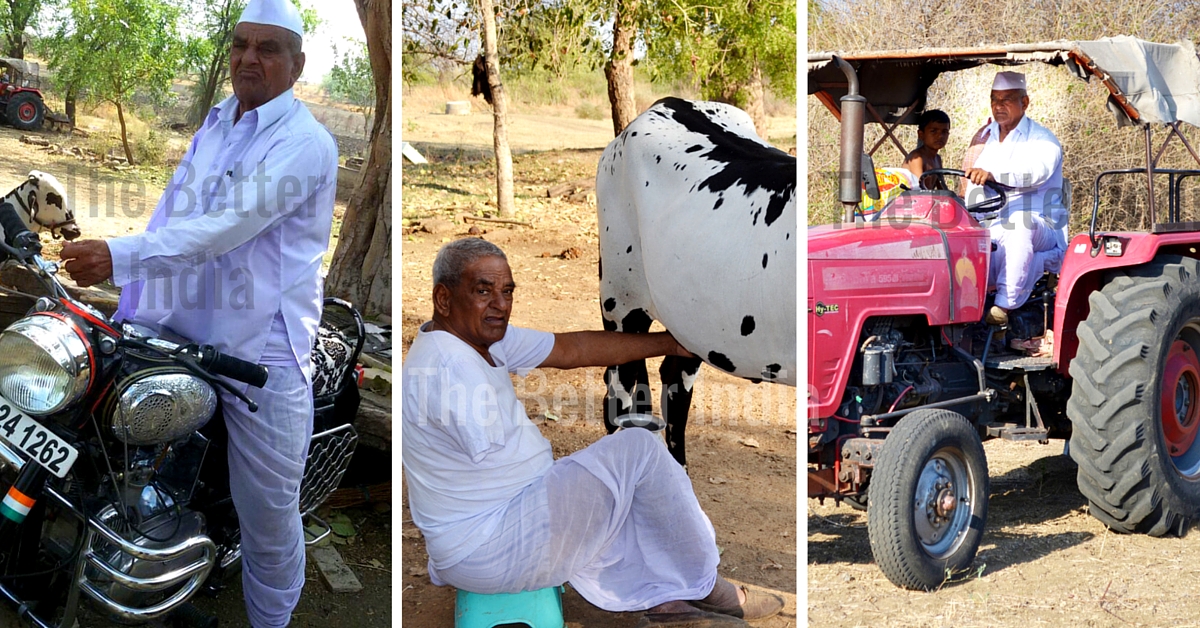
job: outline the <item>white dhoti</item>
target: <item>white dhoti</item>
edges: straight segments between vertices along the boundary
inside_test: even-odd
[[[264,389],[249,387],[245,394],[259,405],[258,413],[250,413],[244,403],[222,391],[223,411],[229,434],[228,459],[232,497],[240,522],[244,593],[248,617],[253,628],[281,628],[288,625],[291,613],[298,601],[305,581],[305,561],[303,531],[299,509],[299,490],[312,431],[313,415],[311,389],[299,367],[268,366],[268,380]]]
[[[1066,250],[1060,246],[1059,230],[1037,213],[1029,211],[1007,212],[989,227],[990,238],[997,249],[992,252],[988,286],[996,289],[995,305],[1008,310],[1020,307],[1027,301],[1035,284],[1044,272],[1058,272]]]
[[[644,610],[668,601],[702,599],[710,593],[714,585],[719,558],[712,525],[698,504],[690,480],[656,436],[646,430],[632,429],[609,435],[581,451],[556,461],[549,471],[510,502],[501,525],[475,552],[454,566],[438,570],[430,563],[429,572],[434,585],[448,584],[477,593],[514,592],[556,586],[568,581],[589,603],[613,612]]]

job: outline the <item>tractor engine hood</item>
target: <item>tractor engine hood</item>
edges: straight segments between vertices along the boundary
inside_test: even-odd
[[[810,351],[810,391],[839,391],[831,396],[810,395],[810,417],[825,418],[835,410],[845,386],[863,328],[871,317],[896,316],[920,316],[932,325],[978,322],[983,318],[991,248],[989,233],[964,211],[957,196],[948,192],[905,192],[883,211],[879,221],[817,226],[808,230],[808,316]]]

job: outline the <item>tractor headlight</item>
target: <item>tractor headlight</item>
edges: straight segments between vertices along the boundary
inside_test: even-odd
[[[38,313],[19,320],[0,334],[0,395],[28,414],[37,416],[55,413],[78,401],[85,393],[90,382],[92,367],[89,344],[84,334],[74,322],[53,314]]]

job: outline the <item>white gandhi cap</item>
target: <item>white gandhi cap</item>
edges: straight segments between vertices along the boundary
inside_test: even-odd
[[[1017,72],[1006,71],[996,73],[992,87],[992,91],[1015,90],[1026,90],[1026,82],[1025,75]]]
[[[303,23],[299,12],[290,0],[249,0],[238,22],[239,24],[245,22],[283,27],[303,37]]]

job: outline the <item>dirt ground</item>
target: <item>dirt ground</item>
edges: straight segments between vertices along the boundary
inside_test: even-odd
[[[772,628],[796,627],[796,400],[794,388],[750,384],[703,366],[698,382],[688,432],[689,473],[698,498],[713,523],[722,555],[719,572],[730,580],[756,584],[782,593],[789,602],[781,615],[756,625]],[[518,287],[512,323],[552,331],[600,329],[597,268],[598,257],[594,197],[577,203],[545,198],[546,186],[593,176],[600,150],[560,150],[518,154],[514,161],[517,217],[530,226],[481,225],[484,238],[497,242],[508,254]],[[403,284],[403,347],[406,352],[419,325],[430,317],[431,264],[439,245],[467,233],[471,225],[458,217],[490,211],[489,190],[495,177],[486,163],[458,154],[428,166],[403,165],[403,243],[401,259]],[[569,371],[538,370],[516,383],[520,398],[559,458],[602,438],[603,369],[595,368]],[[453,623],[454,589],[432,586],[426,571],[427,554],[405,504],[402,526],[402,620],[407,628],[442,628]],[[569,627],[633,627],[641,613],[609,614],[590,605],[569,588],[564,598],[566,620]],[[431,233],[420,231],[414,223],[445,221]],[[657,360],[650,360],[650,373],[657,373]],[[657,376],[651,378],[657,400]],[[591,127],[580,123],[581,134]]]
[[[6,156],[0,164],[0,196],[20,184],[32,169],[52,173],[65,188],[84,238],[102,238],[122,236],[143,231],[171,173],[151,170],[118,171],[67,155],[52,155],[40,148],[19,142],[24,133],[8,127],[0,127],[0,153]],[[339,551],[365,587],[358,594],[333,594],[326,590],[313,566],[309,565],[305,590],[293,621],[294,626],[327,626],[335,623],[351,628],[370,628],[391,625],[391,514],[364,507],[346,511],[358,531],[354,545],[339,546]],[[240,585],[238,581],[217,597],[197,599],[197,605],[207,612],[219,615],[223,627],[247,626]],[[55,143],[88,147],[88,140],[50,133],[38,133]],[[339,200],[335,205],[335,223],[330,245],[330,255],[335,246],[346,204]],[[43,235],[45,258],[57,259],[62,242]],[[16,616],[4,605],[0,605],[0,626],[17,626]],[[83,628],[117,625],[93,615],[81,618]],[[169,142],[176,134],[165,132]],[[180,135],[185,146],[189,137]]]
[[[1047,445],[993,441],[984,444],[991,477],[991,498],[987,526],[975,564],[976,572],[931,594],[899,590],[886,579],[872,560],[864,513],[828,501],[823,505],[808,499],[808,625],[812,627],[912,626],[999,627],[1062,626],[1200,626],[1200,596],[1185,584],[1200,576],[1200,535],[1194,531],[1183,539],[1114,534],[1087,513],[1087,503],[1076,488],[1075,465],[1062,454],[1062,440]]]

